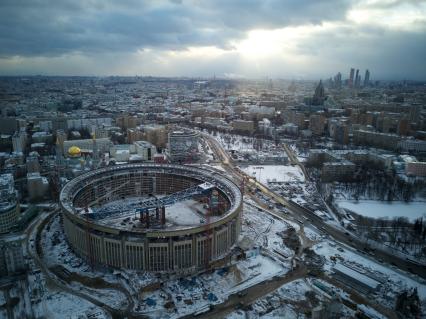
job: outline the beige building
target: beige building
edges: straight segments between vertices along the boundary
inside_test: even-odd
[[[160,148],[165,148],[167,143],[168,136],[168,132],[166,126],[162,125],[153,124],[151,125],[146,125],[142,127],[143,130],[145,135],[143,139]]]
[[[426,177],[426,162],[408,162],[406,165],[405,171],[407,175],[412,176]]]

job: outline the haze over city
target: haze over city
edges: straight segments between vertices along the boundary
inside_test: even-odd
[[[363,69],[374,69],[375,80],[425,80],[426,68],[426,2],[422,0],[364,0],[280,1],[276,0],[234,1],[159,0],[155,1],[82,1],[5,1],[0,2],[0,75],[136,75],[201,77],[254,78],[316,79],[327,77],[337,72],[346,70],[351,66]]]

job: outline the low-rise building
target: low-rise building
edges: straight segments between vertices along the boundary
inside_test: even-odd
[[[391,150],[395,150],[399,147],[399,143],[401,139],[399,135],[393,134],[376,132],[363,130],[355,130],[353,135],[355,144],[369,146],[386,149]]]
[[[349,161],[344,160],[339,162],[328,162],[323,165],[321,173],[321,177],[323,181],[343,181],[350,180],[353,176],[355,172],[356,168],[355,164]]]
[[[366,275],[346,266],[342,264],[336,264],[333,269],[335,278],[354,288],[355,289],[365,293],[370,293],[378,290],[380,286],[380,282]]]
[[[401,151],[405,152],[416,153],[421,153],[426,154],[426,141],[419,140],[415,139],[407,139],[403,140],[398,143],[398,147]]]

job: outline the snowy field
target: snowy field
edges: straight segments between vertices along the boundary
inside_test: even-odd
[[[302,172],[298,166],[276,165],[266,165],[262,166],[256,165],[250,165],[252,166],[241,167],[242,170],[249,175],[254,177],[263,184],[265,185],[269,182],[304,182],[305,180],[304,176]]]
[[[412,202],[408,203],[402,202],[391,202],[391,203],[383,201],[367,200],[359,200],[358,202],[350,200],[339,200],[335,202],[342,208],[348,209],[360,215],[369,217],[378,218],[382,218],[405,217],[412,221],[418,218],[426,215],[426,202]]]
[[[254,149],[255,138],[243,136],[238,135],[216,132],[213,136],[226,150],[231,151],[236,151],[244,153],[254,153],[258,152]],[[274,149],[274,142],[267,140],[262,140],[262,148],[269,149]]]

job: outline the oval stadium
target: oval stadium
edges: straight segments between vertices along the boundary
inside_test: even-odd
[[[93,265],[156,272],[197,272],[221,263],[228,255],[231,248],[237,241],[241,226],[242,194],[237,185],[218,172],[190,166],[165,164],[132,164],[106,167],[83,174],[68,182],[61,191],[60,199],[65,235],[76,254],[86,259]]]

